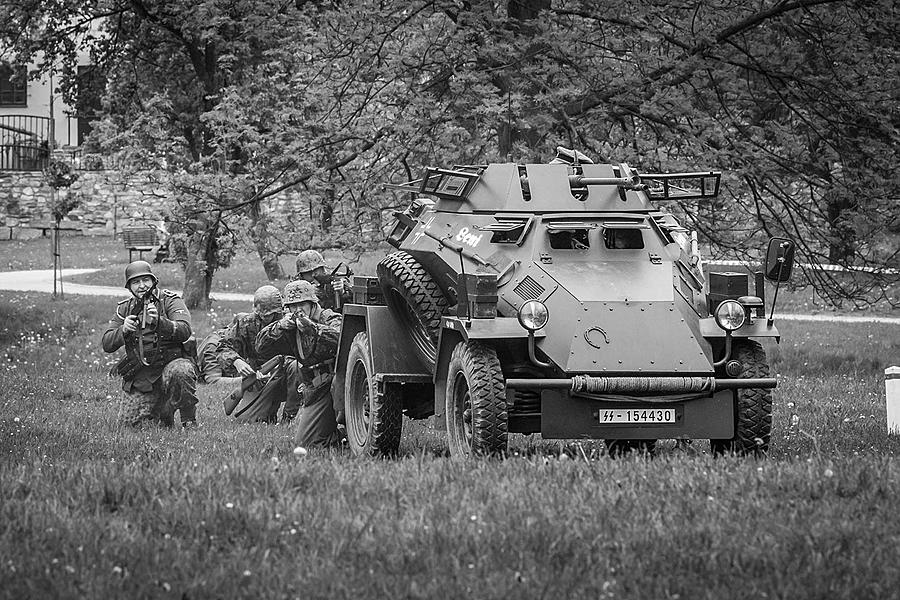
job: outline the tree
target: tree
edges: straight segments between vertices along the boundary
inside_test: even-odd
[[[356,244],[384,209],[401,200],[380,192],[375,182],[414,175],[422,165],[546,159],[558,144],[577,147],[598,158],[637,165],[646,171],[714,168],[726,171],[723,198],[716,205],[678,207],[719,253],[746,258],[770,235],[787,234],[799,241],[803,260],[877,269],[861,279],[834,279],[820,271],[804,271],[819,290],[835,299],[873,300],[895,276],[882,267],[897,265],[898,206],[897,145],[900,105],[896,94],[898,15],[889,1],[808,0],[692,3],[559,0],[455,1],[345,0],[341,2],[98,0],[76,4],[29,0],[7,7],[8,38],[24,53],[41,49],[66,64],[73,34],[89,42],[107,77],[106,123],[99,133],[107,146],[173,173],[174,211],[191,241],[184,288],[192,305],[204,304],[215,269],[227,256],[228,240],[246,225],[270,276],[286,246]],[[310,216],[281,242],[266,219],[265,203],[290,191],[309,199]],[[85,26],[102,18],[102,27]]]

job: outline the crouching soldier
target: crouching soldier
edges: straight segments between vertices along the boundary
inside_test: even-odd
[[[253,303],[254,313],[239,313],[231,324],[222,334],[216,351],[221,369],[225,372],[235,372],[244,379],[254,377],[265,361],[260,360],[256,348],[256,339],[259,333],[264,327],[281,318],[283,311],[281,292],[275,286],[265,285],[255,290]],[[295,389],[292,395],[287,393],[285,369],[281,369],[268,379],[253,401],[268,410],[253,410],[254,414],[260,414],[259,420],[273,422],[277,420],[277,413],[280,403],[285,402],[282,421],[291,421],[299,409],[299,399]]]
[[[172,292],[156,288],[158,281],[147,261],[134,261],[127,266],[125,272],[125,285],[133,297],[119,303],[114,316],[102,338],[103,350],[111,354],[125,345],[126,355],[116,366],[116,372],[123,377],[123,389],[126,395],[123,413],[125,424],[135,426],[148,422],[170,426],[174,425],[174,411],[179,410],[181,423],[184,428],[196,427],[196,391],[197,377],[195,365],[182,346],[192,335],[190,314],[181,298]]]
[[[256,346],[260,360],[266,360],[277,355],[285,356],[285,366],[292,363],[296,368],[286,369],[288,394],[297,393],[297,388],[302,384],[303,392],[296,437],[298,444],[309,447],[338,445],[340,441],[330,388],[342,319],[341,315],[319,305],[316,286],[308,281],[292,281],[285,286],[283,296],[285,312],[283,317],[263,329],[257,337]]]

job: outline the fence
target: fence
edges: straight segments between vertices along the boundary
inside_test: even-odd
[[[50,147],[51,119],[47,117],[42,117],[26,115],[1,115],[0,120],[0,171],[40,171],[47,167],[50,156]]]

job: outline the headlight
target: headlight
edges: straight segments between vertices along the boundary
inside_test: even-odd
[[[549,319],[549,312],[546,306],[542,302],[535,300],[525,302],[518,312],[518,320],[522,327],[530,331],[537,331],[544,327],[547,323]]]
[[[746,315],[744,307],[738,302],[734,300],[725,300],[719,304],[715,311],[715,319],[719,327],[727,331],[733,331],[738,329],[743,326],[746,320]]]

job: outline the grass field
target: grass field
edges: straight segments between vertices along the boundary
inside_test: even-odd
[[[401,456],[395,460],[358,460],[341,453],[317,452],[297,458],[289,427],[234,424],[221,413],[224,386],[202,386],[199,431],[125,430],[116,425],[119,382],[105,376],[113,357],[102,352],[98,340],[114,307],[111,299],[68,296],[57,302],[45,294],[0,292],[0,597],[5,598],[809,598],[891,598],[900,585],[900,520],[895,517],[900,496],[900,437],[886,436],[883,368],[900,362],[900,327],[895,325],[779,322],[783,343],[766,347],[778,378],[771,450],[768,459],[713,459],[702,441],[684,447],[667,440],[656,458],[610,459],[597,443],[565,444],[515,435],[508,460],[450,461],[440,433],[419,422],[405,422]],[[70,266],[92,266],[92,253],[113,272],[120,273],[128,252],[107,256],[108,245],[86,243]],[[34,245],[0,245],[0,265],[8,269],[38,267]],[[194,313],[195,329],[202,335],[244,305],[218,302],[210,313]],[[231,276],[240,291],[252,291],[256,274],[248,268]]]

